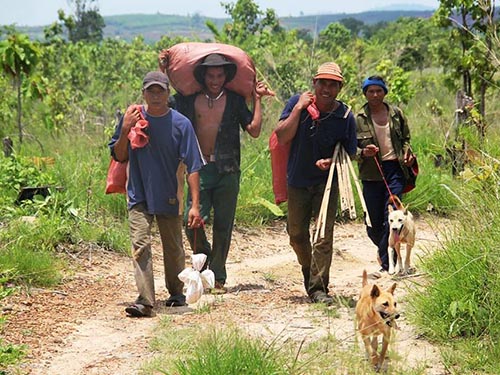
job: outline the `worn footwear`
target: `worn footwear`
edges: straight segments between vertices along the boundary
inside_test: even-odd
[[[374,272],[369,276],[374,279],[378,279],[383,277],[387,275],[388,274],[388,270],[384,269],[385,268],[380,268],[379,271]]]
[[[127,314],[132,317],[150,317],[152,314],[152,307],[136,303],[134,303],[126,308],[125,310]]]
[[[224,287],[224,283],[219,281],[216,281],[214,286],[215,287],[210,289],[210,293],[213,294],[219,295],[221,294],[225,294],[227,293],[227,289],[228,288]]]
[[[178,307],[185,306],[187,305],[185,296],[183,295],[179,296],[172,296],[166,300],[165,305],[168,307]]]
[[[329,306],[333,304],[334,303],[334,299],[330,296],[324,292],[320,291],[316,291],[311,295],[310,296],[312,302],[315,303],[321,303],[325,304]]]

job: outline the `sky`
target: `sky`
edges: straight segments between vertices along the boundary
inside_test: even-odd
[[[280,17],[306,15],[348,13],[356,13],[396,4],[401,5],[418,5],[433,9],[437,8],[440,0],[353,0],[349,1],[341,0],[254,0],[261,10],[273,8]],[[182,1],[176,0],[97,0],[97,5],[102,16],[126,14],[154,14],[158,12],[162,14],[191,15],[198,13],[203,16],[212,17],[227,17],[220,2],[229,3],[236,3],[236,0],[186,0]],[[33,26],[46,26],[57,20],[57,11],[62,8],[66,14],[73,14],[72,8],[67,0],[0,0],[1,7],[0,18],[0,25]]]

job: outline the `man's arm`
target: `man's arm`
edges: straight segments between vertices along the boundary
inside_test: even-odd
[[[131,129],[135,124],[135,123],[141,119],[141,115],[139,110],[137,109],[136,105],[130,105],[127,109],[124,115],[123,120],[121,131],[118,139],[114,145],[113,149],[116,159],[121,162],[124,162],[128,160],[128,146],[129,142],[128,135]]]
[[[188,213],[188,219],[187,223],[189,228],[197,228],[201,226],[202,222],[202,218],[200,217],[199,206],[199,191],[200,185],[199,172],[197,171],[187,175],[187,182],[189,187],[191,198],[191,206]]]
[[[254,111],[252,121],[246,126],[246,130],[253,138],[257,138],[260,135],[262,123],[262,115],[261,100],[262,96],[275,96],[274,92],[270,91],[267,87],[263,82],[257,82],[256,88],[254,94]]]
[[[275,130],[279,143],[283,145],[288,143],[294,138],[298,128],[301,112],[305,109],[312,103],[313,93],[309,91],[302,93],[289,116],[285,119],[279,121],[277,128]]]

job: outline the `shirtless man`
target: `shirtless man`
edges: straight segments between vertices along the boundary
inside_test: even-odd
[[[249,110],[243,97],[224,87],[236,74],[237,66],[220,54],[209,54],[194,70],[195,79],[204,87],[200,92],[186,97],[179,94],[175,97],[177,109],[192,121],[202,152],[207,163],[200,171],[200,213],[204,221],[208,224],[213,208],[212,245],[208,242],[204,228],[194,230],[186,226],[186,234],[193,250],[197,253],[205,253],[208,257],[208,265],[215,275],[215,293],[224,293],[227,275],[225,266],[230,246],[235,215],[240,182],[240,128],[256,138],[260,135],[262,118],[261,111],[261,96],[273,95],[262,82],[257,83],[254,94],[254,108],[253,113]],[[187,213],[191,204],[190,194],[187,201]]]

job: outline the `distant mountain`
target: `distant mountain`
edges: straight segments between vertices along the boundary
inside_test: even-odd
[[[433,11],[436,9],[435,8],[418,4],[394,4],[390,5],[377,7],[369,10],[371,11]]]
[[[362,22],[368,25],[375,24],[381,22],[390,22],[402,17],[429,18],[433,15],[433,11],[415,11],[394,10],[390,11],[372,11],[350,14],[345,13],[337,14],[326,14],[314,16],[286,17],[280,18],[280,22],[286,27],[292,29],[305,29],[318,32],[325,28],[329,24],[333,22],[337,22],[342,19],[353,18]]]
[[[212,35],[205,22],[209,20],[219,28],[230,19],[204,17],[197,14],[190,16],[158,14],[136,14],[107,16],[103,17],[105,22],[104,37],[109,38],[119,38],[129,41],[141,34],[147,42],[156,42],[163,36],[182,36],[202,40],[212,39]],[[280,21],[283,27],[290,29],[301,29],[319,32],[329,24],[347,18],[354,18],[366,24],[374,24],[380,22],[390,22],[402,17],[409,17],[428,18],[433,15],[433,10],[404,10],[371,11],[356,13],[327,14],[292,17],[281,17]],[[18,30],[29,35],[33,39],[43,39],[43,27],[19,27]]]

